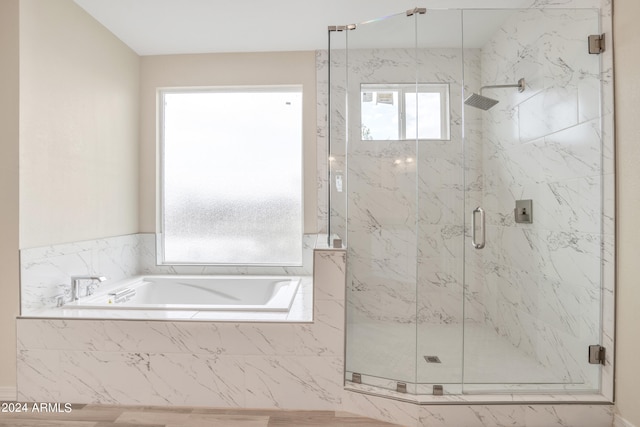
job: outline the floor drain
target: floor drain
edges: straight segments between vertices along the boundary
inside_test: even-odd
[[[425,359],[427,363],[441,363],[441,361],[438,356],[424,356],[424,360]]]

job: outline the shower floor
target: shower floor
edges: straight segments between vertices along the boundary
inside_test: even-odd
[[[468,356],[463,360],[463,329],[461,324],[446,325],[442,324],[428,325],[420,325],[417,330],[415,324],[394,324],[379,322],[348,324],[347,341],[347,371],[384,379],[414,383],[427,384],[504,384],[559,384],[563,382],[558,376],[540,364],[531,356],[525,353],[497,334],[492,328],[475,324],[466,324],[464,334],[464,353]],[[442,363],[428,363],[423,356],[437,356]]]

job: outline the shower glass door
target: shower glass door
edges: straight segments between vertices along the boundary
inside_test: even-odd
[[[465,99],[474,93],[498,103],[466,101],[464,107],[465,135],[465,223],[468,227],[465,247],[464,374],[464,393],[599,390],[600,366],[588,363],[588,346],[600,343],[602,207],[602,153],[600,104],[600,57],[587,52],[587,36],[599,33],[598,10],[529,9],[525,10],[467,10],[463,12],[465,64]],[[524,79],[524,91],[508,85],[516,85],[520,79]],[[472,235],[478,247],[471,246]]]
[[[347,379],[351,381],[353,373],[360,374],[364,383],[395,390],[398,382],[407,384],[411,393],[415,393],[416,353],[416,293],[417,247],[416,224],[417,218],[416,187],[417,183],[416,140],[407,127],[407,100],[416,88],[415,19],[403,13],[382,19],[361,24],[346,33],[348,48],[345,55],[347,74],[347,119],[346,164],[347,186],[346,210],[347,214],[347,358],[346,363]]]
[[[330,232],[344,239],[347,249],[347,297],[346,380],[414,394],[545,393],[600,390],[600,365],[588,363],[588,346],[601,344],[603,160],[601,133],[601,57],[587,53],[587,36],[600,33],[597,9],[553,9],[418,10],[405,12],[330,33],[329,156]]]
[[[462,97],[463,65],[466,55],[462,48],[461,10],[433,10],[429,9],[417,19],[416,73],[418,82],[418,103],[417,182],[417,282],[416,294],[417,310],[417,344],[416,361],[418,394],[436,394],[441,386],[444,394],[461,393],[463,349],[464,186],[462,124]]]

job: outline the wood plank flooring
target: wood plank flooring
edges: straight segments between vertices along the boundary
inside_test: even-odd
[[[179,407],[113,406],[101,405],[72,405],[69,412],[64,412],[64,405],[61,406],[61,412],[33,412],[33,403],[27,403],[27,412],[0,412],[0,427],[152,427],[317,427],[392,427],[396,425],[342,412],[326,411],[296,411],[241,409],[218,409]],[[4,410],[10,409],[2,405]]]

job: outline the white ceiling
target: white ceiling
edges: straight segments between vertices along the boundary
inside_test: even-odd
[[[361,22],[406,11],[417,6],[418,0],[73,0],[81,7],[140,55],[193,53],[307,50],[323,49],[327,47],[327,27]],[[433,34],[433,45],[444,44],[452,31],[451,23],[446,20],[434,19],[432,23],[435,27],[428,33]],[[478,7],[479,0],[419,0],[428,2],[431,8],[461,7]],[[480,32],[474,39],[479,43],[494,32],[496,22],[490,24],[476,25]],[[506,5],[513,7],[522,0],[483,0],[483,7]],[[406,38],[404,34],[393,32],[398,39]],[[387,32],[387,42],[391,41]]]

